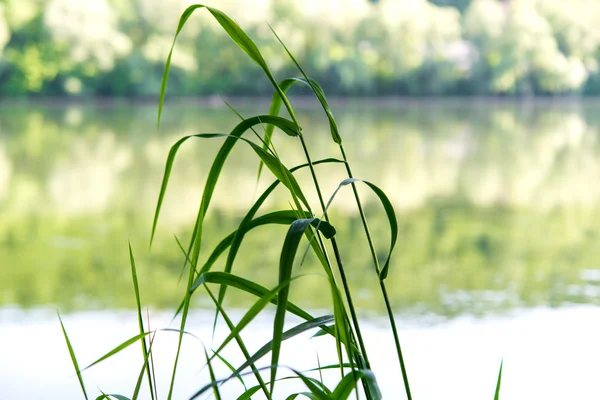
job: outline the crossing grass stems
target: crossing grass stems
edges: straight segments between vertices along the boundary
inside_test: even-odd
[[[153,367],[152,348],[157,332],[168,332],[178,335],[178,344],[166,399],[172,399],[183,338],[187,335],[186,326],[192,298],[204,290],[215,306],[214,328],[220,316],[230,332],[217,349],[203,352],[211,380],[191,397],[196,398],[211,391],[216,399],[223,398],[220,392],[223,385],[232,380],[240,381],[244,389],[237,399],[249,399],[258,392],[272,400],[276,383],[281,379],[282,370],[287,370],[286,379],[295,378],[304,383],[305,391],[289,393],[285,398],[346,399],[353,395],[372,400],[382,398],[371,364],[347,277],[347,263],[343,262],[334,226],[328,214],[337,193],[347,187],[352,191],[371,256],[373,272],[377,276],[395,346],[396,357],[401,371],[406,397],[412,399],[406,366],[386,286],[392,253],[398,237],[398,224],[392,204],[384,192],[374,184],[355,177],[345,152],[341,135],[326,96],[318,83],[309,77],[277,34],[273,33],[298,70],[298,76],[277,81],[255,43],[229,16],[214,8],[198,4],[188,7],[181,16],[166,63],[158,108],[158,125],[161,118],[173,51],[177,38],[193,13],[202,10],[209,13],[242,51],[261,68],[274,90],[270,108],[267,114],[244,118],[230,105],[235,126],[229,133],[207,133],[185,136],[173,145],[168,155],[152,227],[150,245],[153,240],[172,169],[179,148],[189,139],[222,140],[223,144],[217,153],[209,171],[189,244],[185,247],[178,241],[187,271],[187,278],[182,301],[175,314],[181,320],[178,329],[149,330],[149,321],[144,322],[134,254],[130,245],[129,252],[139,328],[139,334],[125,341],[85,368],[80,368],[62,320],[61,326],[84,398],[89,399],[82,376],[83,371],[139,342],[142,351],[143,361],[132,396],[102,393],[96,399],[134,400],[138,398],[145,379],[151,399],[159,399]],[[205,219],[222,170],[232,149],[238,144],[246,146],[258,157],[258,180],[266,167],[276,179],[258,198],[233,233],[222,240],[210,254],[203,265],[199,264]],[[277,286],[271,289],[235,274],[233,270],[234,262],[244,238],[255,227],[274,224],[289,225],[280,254]],[[332,314],[315,317],[289,300],[290,287],[301,275],[294,275],[293,265],[304,238],[324,271],[330,292]],[[338,158],[312,160],[300,123],[286,94],[293,86],[306,86],[317,99],[329,124],[331,139],[339,150]],[[316,367],[308,372],[280,366],[279,359],[284,341],[311,330],[316,331],[315,336],[331,336],[337,355],[337,364]],[[390,241],[385,262],[380,263],[357,189],[362,184],[379,199],[389,223]],[[250,354],[242,336],[243,329],[270,304],[274,306],[272,337],[255,354]],[[281,161],[272,140],[276,127],[279,133],[295,138],[306,163],[288,169]],[[255,301],[235,324],[222,305],[228,288],[245,292],[255,297]],[[347,176],[326,202],[315,171],[317,166],[344,169]],[[290,196],[290,208],[255,216],[263,204],[278,186],[283,186]],[[220,354],[230,342],[235,342],[246,360],[236,368]],[[340,378],[335,387],[329,387],[313,376],[331,368],[339,369]],[[293,173],[301,169],[309,169],[313,188],[301,187]],[[228,376],[218,380],[212,365],[221,361],[232,373]],[[304,321],[284,332],[285,317],[291,313]],[[228,250],[226,262],[223,271],[215,271],[213,267],[217,259]],[[315,190],[319,205],[311,205],[304,194],[309,190]],[[269,367],[257,368],[256,362],[270,353]],[[247,388],[244,378],[249,375],[255,377],[256,385]],[[499,398],[501,368],[494,397]],[[283,106],[290,118],[278,116]],[[211,288],[219,288],[216,296]]]

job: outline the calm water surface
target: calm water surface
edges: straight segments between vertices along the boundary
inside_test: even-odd
[[[479,398],[480,389],[492,391],[500,357],[513,355],[512,374],[507,369],[506,390],[530,394],[549,361],[542,351],[555,340],[564,348],[576,342],[579,353],[562,352],[562,362],[580,362],[578,387],[585,387],[583,376],[593,371],[583,356],[600,353],[591,333],[598,332],[596,304],[600,297],[600,142],[600,116],[596,104],[489,104],[448,102],[428,103],[391,103],[379,108],[367,103],[347,102],[334,108],[355,175],[378,184],[388,193],[399,215],[400,237],[388,279],[390,295],[405,331],[406,349],[415,368],[412,377],[423,398],[440,398],[445,393],[443,383],[436,392],[427,381],[447,382],[455,394],[461,385],[450,384],[446,364],[454,374],[471,373],[481,386],[462,378],[463,387],[481,388],[463,398]],[[230,131],[235,120],[227,109],[195,105],[168,106],[160,131],[156,130],[154,106],[1,106],[0,113],[0,309],[0,391],[16,397],[38,393],[26,382],[42,382],[41,375],[53,376],[48,385],[52,398],[78,397],[57,319],[47,312],[58,308],[72,327],[77,345],[88,362],[129,337],[124,331],[136,325],[133,313],[126,311],[134,306],[126,246],[130,240],[138,262],[142,299],[157,314],[157,326],[170,320],[164,315],[177,307],[183,290],[179,280],[183,259],[173,236],[187,241],[207,172],[220,140],[216,139],[186,143],[178,156],[151,253],[147,250],[152,217],[168,149],[183,134]],[[352,288],[373,338],[387,333],[380,320],[383,309],[351,196],[343,192],[332,208],[332,222],[337,229]],[[230,233],[256,196],[274,179],[266,172],[256,187],[257,164],[249,149],[238,146],[226,167],[209,212],[205,251],[212,249],[221,238]],[[276,283],[278,255],[286,228],[257,229],[247,240],[233,271],[268,286]],[[321,112],[307,105],[297,111],[314,159],[339,156]],[[295,301],[316,311],[327,308],[328,291],[322,276],[310,275],[292,294]],[[382,258],[389,239],[383,214],[375,199],[364,192],[367,211]],[[276,134],[277,151],[289,167],[304,162],[296,140]],[[317,171],[327,197],[345,176],[341,167],[319,167]],[[229,308],[244,308],[250,299],[229,290]],[[264,209],[285,209],[289,201],[282,190]],[[247,117],[261,111],[260,105],[241,102],[238,110]],[[524,363],[536,373],[526,380],[516,378]],[[310,256],[302,267],[304,273],[320,272]],[[539,339],[538,352],[519,351]],[[397,387],[388,386],[386,398],[396,398]],[[298,173],[300,182],[310,183],[307,173]],[[209,303],[200,297],[196,305],[200,310]],[[135,365],[137,353],[123,358]],[[103,334],[86,332],[103,326]],[[47,372],[55,360],[60,368]],[[560,373],[560,361],[550,373]]]

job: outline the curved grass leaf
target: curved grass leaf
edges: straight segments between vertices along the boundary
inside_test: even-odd
[[[254,395],[259,389],[260,391],[260,386],[258,385],[255,386],[250,388],[246,390],[243,394],[238,397],[237,400],[250,400],[252,395]]]
[[[209,390],[216,385],[220,385],[230,380],[232,377],[227,377],[207,384],[200,389],[190,397],[190,400],[195,399],[205,393]],[[260,389],[256,386],[251,388],[245,393],[241,395],[238,399],[247,400]],[[309,381],[317,382],[317,389],[321,390],[326,393],[330,394],[332,392],[323,386],[323,389],[319,389],[318,386],[322,384],[315,379],[303,376],[303,377]],[[260,371],[276,368],[290,368],[282,366],[267,366],[260,368]],[[252,372],[248,372],[240,375],[244,376],[252,375]],[[291,369],[296,375],[301,373]],[[285,379],[293,379],[290,377],[288,378],[282,378]],[[314,385],[316,384],[310,382]]]
[[[199,272],[201,274],[210,270],[212,266],[223,252],[233,245],[235,245],[236,251],[241,243],[241,240],[247,233],[255,228],[265,225],[271,224],[282,225],[288,225],[297,219],[297,213],[292,210],[282,210],[269,213],[256,218],[247,223],[242,222],[237,229],[221,241],[215,248]],[[230,268],[225,268],[225,272],[230,272]],[[306,213],[305,214],[310,217],[310,214]],[[236,242],[236,236],[238,237]]]
[[[224,271],[230,273],[232,270],[234,261],[245,235],[250,228],[250,224],[254,216],[264,202],[276,188],[281,181],[277,180],[268,187],[253,205],[241,221],[239,226],[231,243],[231,247],[227,259]],[[333,159],[332,158],[315,161],[313,165],[342,162],[341,160]],[[222,286],[219,291],[219,301],[222,305],[225,296],[226,286]],[[303,164],[289,169],[292,173],[302,168],[309,166],[309,164]],[[211,264],[207,268],[208,261],[202,268],[201,272],[207,271]],[[214,262],[211,255],[208,260]],[[311,215],[307,215],[306,217],[311,217]]]
[[[267,296],[270,291],[266,288],[252,281],[235,275],[222,272],[215,271],[203,273],[194,283],[190,291],[195,291],[201,284],[208,283],[225,284],[261,298]],[[301,308],[290,302],[287,302],[286,307],[289,312],[305,320],[314,320],[313,316]],[[334,337],[334,333],[330,328],[325,325],[319,327]],[[270,300],[271,303],[277,305],[279,300],[275,297]]]
[[[305,79],[298,79],[298,81],[303,83],[310,87],[313,92],[321,104],[327,116],[333,141],[341,146],[342,140],[337,127],[337,124],[334,118],[328,102],[327,101],[324,92],[319,84],[315,81],[309,78],[295,58],[271,26],[270,27],[272,32],[280,43]]]
[[[285,282],[289,282],[291,278],[294,259],[301,239],[309,226],[316,224],[316,227],[322,231],[325,237],[331,237],[335,234],[335,230],[327,223],[314,218],[300,219],[293,222],[288,230],[283,246],[280,257],[279,268],[279,279],[280,285]],[[280,351],[287,303],[289,294],[289,286],[285,286],[278,294],[278,302],[274,319],[273,329],[272,352],[271,365],[277,365],[279,360]],[[276,377],[277,369],[272,369],[271,374],[270,390],[272,394]]]
[[[205,215],[211,200],[213,192],[223,166],[229,154],[242,134],[255,125],[263,123],[268,124],[274,124],[284,132],[291,136],[296,136],[298,132],[296,125],[292,122],[283,118],[268,115],[252,117],[241,122],[231,131],[229,135],[215,134],[208,134],[208,136],[198,135],[192,135],[186,136],[177,141],[171,148],[168,154],[156,208],[153,221],[150,244],[154,237],[159,216],[171,173],[174,160],[177,153],[180,147],[184,142],[193,137],[216,137],[213,135],[221,135],[227,137],[227,139],[218,152],[212,165],[205,186],[202,198],[201,210]],[[253,143],[246,140],[249,143],[259,148],[273,164],[273,156]]]
[[[340,368],[340,364],[339,364],[335,363],[337,364],[332,364],[324,366],[321,366],[314,368],[303,371],[305,372],[311,372],[325,370],[332,369],[336,369]],[[346,368],[351,368],[351,364],[349,363],[344,363],[342,366]]]
[[[273,96],[269,111],[269,115],[273,115],[277,116],[280,112],[282,101],[283,101],[277,89],[273,95]],[[263,143],[263,149],[266,150],[270,147],[272,140],[272,136],[275,128],[268,125],[265,128]],[[280,81],[278,85],[283,93],[286,93],[289,88],[295,83],[293,80],[288,79]],[[263,165],[262,160],[259,164],[257,176],[257,181],[260,180]]]
[[[501,387],[502,372],[503,366],[503,361],[502,359],[498,375],[496,389],[495,388],[495,393],[494,400],[499,400],[499,395]]]
[[[110,399],[111,397],[116,399],[119,400],[131,400],[131,399],[125,396],[117,394],[103,394],[99,396],[94,400],[99,400]]]
[[[385,263],[379,274],[380,280],[384,280],[388,274],[391,256],[397,240],[398,234],[398,225],[396,215],[392,205],[388,197],[382,190],[372,183],[356,178],[348,178],[341,182],[331,197],[326,207],[326,211],[328,209],[339,190],[344,186],[358,182],[361,182],[368,186],[377,196],[380,200],[384,208],[390,227],[390,246],[387,258]]]
[[[306,396],[308,397],[315,400],[335,400],[330,395],[330,391],[319,381],[313,378],[306,376],[300,372],[292,369],[293,372],[298,376],[311,392],[312,396]],[[301,393],[305,396],[308,394]]]
[[[251,39],[234,21],[221,11],[201,4],[196,4],[188,7],[182,14],[180,18],[170,51],[168,55],[162,80],[159,100],[158,115],[158,123],[159,125],[162,111],[168,78],[172,56],[176,41],[185,24],[196,9],[205,8],[215,19],[234,42],[263,70],[267,77],[275,88],[280,94],[292,119],[296,122],[296,118],[292,108],[284,94],[279,87],[267,64],[255,43]]]
[[[287,92],[294,84],[299,83],[309,87],[315,95],[322,107],[328,119],[331,135],[334,142],[338,144],[342,144],[342,139],[339,133],[338,127],[324,92],[322,88],[318,82],[312,79],[308,78],[304,72],[289,51],[278,37],[277,37],[299,69],[302,73],[304,77],[293,77],[284,79],[279,82],[279,85],[283,92]],[[281,108],[282,99],[278,92],[274,92],[272,99],[269,114],[274,115],[278,115]],[[265,130],[265,136],[264,140],[267,145],[269,145],[272,137],[273,127],[267,127]]]
[[[123,350],[139,340],[144,338],[152,332],[144,332],[133,337],[124,342],[107,353],[83,369],[82,372],[103,361],[109,358]]]
[[[75,369],[78,379],[81,388],[85,399],[87,400],[88,398],[83,380],[81,374],[76,357],[65,328],[61,317],[59,313],[57,313],[65,339],[73,365]]]
[[[182,310],[181,330],[183,331],[187,320],[191,293],[190,289],[193,282],[201,245],[204,217],[208,208],[217,181],[224,163],[233,146],[238,139],[247,143],[280,181],[288,188],[299,211],[302,207],[300,201],[310,210],[308,203],[292,173],[276,158],[254,143],[240,136],[249,128],[261,122],[260,115],[241,122],[229,135],[223,134],[198,134],[185,137],[176,143],[169,154],[167,165],[155,216],[156,221],[168,179],[167,168],[169,173],[177,149],[183,142],[191,137],[206,138],[225,137],[227,139],[219,151],[211,167],[204,190],[190,245],[190,250],[186,255],[192,252],[190,271],[188,277],[187,293]],[[172,395],[181,346],[182,336],[180,336],[175,359],[169,393],[167,399],[170,400]],[[267,116],[266,120],[286,129],[293,134],[298,131],[291,129],[289,120]],[[155,224],[153,224],[153,233],[155,228]]]
[[[308,392],[299,392],[301,393],[296,393],[291,395],[286,398],[286,400],[295,399],[299,397],[297,396],[303,396],[309,399],[314,400],[320,400],[322,397],[312,394],[314,393]]]
[[[234,242],[236,236],[243,238],[244,235],[255,228],[265,225],[271,224],[284,225],[288,225],[297,219],[297,212],[290,210],[283,210],[269,213],[251,220],[248,224],[241,223],[237,229],[222,240],[215,248],[202,267],[199,272],[201,274],[210,270],[221,254],[227,250]],[[225,272],[230,272],[226,267]]]
[[[221,355],[213,351],[214,356],[215,356],[220,359],[222,363],[226,365],[229,370],[233,373],[237,372],[236,371],[235,367]],[[245,383],[245,382],[241,376],[238,376],[238,379],[244,388],[245,391],[248,391],[248,389]]]
[[[354,363],[353,352],[350,351],[351,347],[350,348],[352,334],[349,326],[347,314],[338,288],[333,280],[330,280],[330,289],[334,311],[334,329],[336,340],[336,348],[342,377],[344,375],[342,351],[341,345],[344,344],[351,363],[351,369],[354,369]]]
[[[333,315],[327,315],[325,316],[319,317],[309,321],[304,322],[294,327],[283,333],[282,337],[282,341],[292,338],[306,331],[326,324],[334,320]],[[253,362],[257,361],[272,350],[273,344],[271,340],[262,347],[248,360],[238,368],[234,372],[233,376],[238,375]]]
[[[354,370],[345,376],[338,384],[332,394],[332,398],[338,400],[346,400],[350,395],[355,386],[358,379],[368,380],[370,388],[377,388],[376,392],[371,394],[372,396],[372,400],[380,400],[382,397],[381,392],[379,391],[375,376],[370,370]]]
[[[218,353],[237,335],[267,306],[280,292],[282,290],[288,287],[291,281],[297,278],[296,276],[295,278],[291,278],[285,281],[281,281],[279,285],[257,301],[248,310],[230,333],[215,352]]]

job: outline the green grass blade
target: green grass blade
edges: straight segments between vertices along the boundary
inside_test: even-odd
[[[229,273],[231,272],[234,260],[238,250],[246,233],[254,227],[267,224],[292,224],[297,218],[297,212],[290,210],[284,210],[266,214],[253,220],[249,223],[245,223],[245,218],[240,224],[231,241],[231,245],[224,271],[224,272]],[[219,304],[223,304],[227,286],[225,285],[221,285],[218,298]],[[213,326],[213,333],[216,326],[218,313],[217,309]],[[307,211],[304,216],[311,217],[311,216]],[[334,229],[330,226],[324,229]],[[202,268],[201,273],[206,269]],[[212,261],[210,257],[208,261]]]
[[[236,374],[236,370],[234,366],[222,356],[220,354],[216,353],[213,351],[214,356],[215,356],[220,359],[221,362],[223,362],[233,374]],[[244,388],[245,391],[249,391],[241,375],[236,375],[238,379]],[[257,387],[260,388],[260,386]]]
[[[330,279],[330,289],[334,311],[334,327],[336,342],[336,347],[340,368],[341,375],[344,376],[343,364],[344,366],[342,351],[342,344],[344,344],[346,348],[346,352],[351,363],[351,368],[354,369],[354,354],[350,349],[349,343],[352,343],[350,339],[351,335],[351,331],[348,325],[348,319],[340,293],[334,281]]]
[[[237,231],[233,239],[224,270],[226,272],[231,273],[233,266],[233,264],[244,237],[253,218],[265,201],[277,187],[280,182],[279,179],[269,186],[257,200],[241,221]],[[340,160],[328,158],[314,162],[313,165],[329,163],[336,163],[341,162]],[[222,286],[219,291],[219,302],[222,303],[225,297],[226,286]],[[290,171],[292,173],[298,170],[309,166],[309,164],[304,164],[291,168]],[[207,265],[209,261],[213,262],[208,267],[215,262],[211,259],[212,255],[200,272],[202,273],[208,270]]]
[[[327,315],[325,316],[319,317],[309,321],[304,322],[294,327],[283,333],[282,337],[282,341],[284,341],[294,337],[302,333],[333,321],[333,315]],[[257,361],[268,353],[272,348],[272,341],[270,341],[262,347],[249,359],[234,371],[234,375],[238,375],[252,363]]]
[[[255,43],[251,39],[234,21],[221,11],[201,4],[197,4],[188,7],[181,16],[166,63],[162,81],[159,101],[158,118],[159,125],[162,111],[168,78],[172,55],[177,38],[189,18],[197,9],[206,8],[229,36],[264,72],[272,84],[282,97],[293,120],[297,121],[292,108],[284,94],[279,87],[267,64]]]
[[[295,78],[296,81],[304,84],[311,88],[312,91],[316,96],[327,116],[333,141],[341,146],[342,140],[338,130],[337,124],[334,118],[328,102],[326,99],[324,92],[319,84],[315,81],[309,78],[295,58],[287,47],[269,24],[270,29],[287,53],[290,58],[304,77],[304,79],[300,78]]]
[[[235,330],[235,326],[222,306],[217,300],[214,296],[206,284],[205,287],[208,294],[218,310],[221,314],[231,333]],[[258,369],[252,361],[250,366],[255,377],[267,399],[270,395],[262,377]],[[235,334],[235,339],[246,360],[250,360],[250,355],[246,347],[244,342],[239,334]],[[237,377],[243,382],[242,374],[238,374]],[[221,357],[218,352],[214,352],[214,356]]]
[[[201,207],[202,211],[205,215],[211,200],[214,189],[226,159],[236,143],[238,138],[249,129],[258,124],[274,124],[286,134],[292,136],[298,136],[298,127],[291,121],[283,118],[267,115],[251,117],[241,122],[233,129],[229,135],[217,134],[208,134],[192,135],[186,136],[177,141],[171,148],[168,154],[156,208],[153,221],[150,243],[151,244],[155,234],[157,224],[176,154],[183,143],[193,137],[228,137],[217,154],[210,170],[203,194]],[[270,159],[272,165],[274,157],[252,142],[245,140],[255,146]]]
[[[229,377],[227,378],[221,379],[207,384],[200,389],[190,397],[190,400],[198,398],[200,396],[205,393],[209,390],[215,385],[220,385],[230,380],[231,378]],[[270,366],[266,366],[268,367],[264,367],[260,368],[260,370],[264,370],[273,368]],[[248,390],[252,392],[253,395],[256,391],[254,387]],[[248,372],[241,375],[246,376],[253,374],[252,372]]]
[[[85,399],[87,400],[88,398],[85,387],[80,370],[78,364],[74,351],[68,336],[61,317],[59,313],[57,312],[58,317],[60,322],[63,333],[69,352],[70,356],[78,378],[79,383],[83,393]]]
[[[333,369],[339,369],[341,365],[346,368],[350,368],[352,364],[348,363],[344,363],[343,365],[336,363],[337,364],[332,364],[324,366],[321,366],[306,370],[303,372],[311,372],[324,370]]]
[[[297,183],[292,173],[277,159],[257,145],[241,136],[246,130],[264,120],[268,123],[275,124],[286,133],[293,136],[298,134],[297,125],[293,125],[289,120],[270,116],[257,116],[241,122],[229,135],[221,134],[200,134],[187,137],[210,138],[223,137],[227,138],[216,156],[209,173],[203,194],[200,207],[190,245],[190,250],[192,250],[191,265],[185,299],[182,309],[181,331],[183,331],[186,323],[192,290],[190,290],[194,279],[194,275],[200,251],[204,217],[206,213],[222,168],[229,153],[238,139],[243,141],[252,147],[255,152],[275,175],[289,190],[298,208],[301,209],[300,200],[309,208],[308,204]],[[169,393],[167,400],[171,399],[183,336],[180,334],[173,370]],[[161,196],[166,188],[164,179],[161,190]],[[155,213],[155,222],[158,215]]]
[[[117,394],[103,394],[99,396],[94,400],[99,400],[110,399],[111,397],[116,399],[119,400],[131,400],[131,399],[125,396]]]
[[[256,131],[254,128],[250,128],[255,135],[258,140],[262,143],[263,147],[264,150],[269,152],[277,158],[277,154],[274,148],[273,146],[273,148],[266,143],[263,139]],[[225,99],[221,98],[224,103],[239,119],[243,121],[245,118],[228,102]],[[260,164],[262,165],[262,161]],[[258,181],[257,179],[257,183],[258,185]],[[270,112],[269,115],[271,115]],[[263,128],[264,130],[264,125]]]
[[[502,372],[503,366],[503,361],[502,359],[498,375],[496,387],[495,392],[494,400],[499,400],[499,395],[501,387]]]
[[[253,395],[260,390],[260,386],[258,385],[257,385],[253,387],[249,389],[248,389],[237,398],[237,400],[250,400],[252,395]]]
[[[216,379],[212,365],[211,358],[210,359],[207,352],[204,348],[204,352],[209,371],[211,382],[212,383],[216,383]],[[214,395],[216,400],[221,400],[221,395],[219,390],[219,386],[220,385],[217,384],[213,385],[213,393]]]
[[[261,298],[267,296],[270,292],[268,289],[254,282],[232,274],[214,271],[202,274],[195,282],[191,290],[195,290],[201,285],[205,283],[225,284]],[[313,316],[301,308],[290,302],[286,303],[287,311],[305,320],[314,320]],[[334,333],[328,326],[324,325],[319,327],[324,330],[329,334],[334,336]],[[277,298],[273,298],[269,301],[273,304],[277,304]]]
[[[131,345],[135,343],[139,340],[144,338],[152,332],[144,332],[146,333],[139,334],[129,339],[113,349],[89,365],[82,370],[82,372],[103,361],[113,356]]]
[[[380,280],[384,280],[388,274],[390,261],[394,247],[395,247],[398,235],[398,223],[394,209],[388,197],[382,190],[372,183],[356,178],[348,178],[341,182],[336,190],[335,190],[328,203],[326,209],[328,209],[339,190],[343,187],[357,182],[361,182],[368,186],[377,196],[381,202],[384,208],[390,227],[390,246],[387,258],[385,263],[379,274]]]
[[[376,381],[375,375],[371,371],[367,370],[355,370],[346,375],[338,384],[333,392],[332,398],[339,400],[346,400],[350,395],[352,391],[356,386],[357,379],[364,379],[370,382],[369,387],[373,387],[378,388]],[[382,398],[381,394],[379,390],[372,394],[372,400],[379,400]]]
[[[313,378],[306,376],[300,372],[295,370],[292,370],[302,381],[307,387],[310,391],[312,395],[307,397],[317,400],[337,400],[331,396],[326,392],[326,387],[322,386],[321,382]]]
[[[160,122],[170,67],[172,56],[176,41],[183,28],[190,17],[197,9],[206,8],[223,28],[235,43],[247,53],[250,58],[254,61],[270,75],[267,64],[254,43],[237,24],[226,15],[220,11],[201,4],[196,4],[188,7],[182,14],[180,18],[170,51],[168,55],[162,80],[159,100],[158,119],[158,125]]]
[[[218,353],[255,318],[278,294],[283,289],[289,286],[291,280],[298,278],[296,277],[280,283],[275,289],[270,291],[253,304],[248,310],[230,333],[216,351]]]
[[[132,397],[132,400],[137,400],[141,387],[145,371],[149,371],[149,363],[151,351],[152,346],[156,332],[154,332],[152,337],[150,340],[150,346],[147,351],[144,355],[144,362],[138,376]],[[151,385],[150,389],[150,393],[153,394],[153,388]],[[141,339],[145,342],[145,338]],[[150,378],[150,372],[149,374],[149,380]]]
[[[266,200],[281,182],[277,179],[264,191],[244,217],[241,222],[237,230],[221,241],[213,251],[201,269],[199,274],[209,271],[211,267],[221,254],[230,246],[233,248],[230,251],[225,269],[225,272],[231,272],[231,267],[226,267],[232,265],[243,238],[246,233],[255,227],[259,226],[257,219],[253,220],[254,216]],[[340,159],[328,158],[313,162],[314,165],[333,163],[344,163]],[[291,173],[303,168],[308,167],[308,164],[303,164],[290,169]]]
[[[329,224],[325,222],[320,222],[312,217],[308,219],[298,219],[291,224],[286,236],[281,253],[279,265],[279,280],[280,284],[290,281],[292,273],[293,263],[300,241],[304,235],[305,230],[316,220],[318,228],[324,227]],[[289,286],[285,286],[278,294],[278,302],[274,319],[273,330],[271,365],[277,365],[279,360],[287,302],[290,290]],[[276,377],[277,369],[271,369],[270,390],[272,394]],[[332,236],[336,233],[332,226],[328,226],[333,230],[323,234]]]
[[[279,114],[281,107],[283,101],[279,91],[276,90],[273,96],[268,114],[276,116]],[[274,127],[268,124],[265,129],[264,137],[263,142],[263,149],[266,150],[270,147],[272,140],[272,136],[274,131]],[[289,88],[296,82],[292,79],[288,79],[279,82],[278,86],[279,85],[281,92],[286,93]],[[257,181],[260,179],[263,165],[262,160],[259,164],[257,176]]]
[[[129,251],[132,279],[135,293],[138,322],[140,334],[142,334],[145,332],[142,315],[140,295],[137,274],[137,270],[133,253],[131,243],[129,243]],[[153,381],[149,363],[144,363],[146,364],[146,368],[149,386],[151,398],[153,400],[155,399],[153,387]],[[148,351],[146,342],[145,338],[141,340],[143,357],[146,359],[148,358]]]
[[[261,226],[271,224],[288,225],[298,218],[295,212],[291,210],[283,210],[269,213],[254,219],[247,223],[242,222],[237,229],[222,240],[215,248],[201,268],[199,272],[201,274],[210,270],[221,254],[229,248],[235,243],[236,247],[236,253],[244,236],[250,231]],[[226,267],[224,271],[226,272],[230,272],[231,268]],[[234,238],[239,237],[236,242]]]

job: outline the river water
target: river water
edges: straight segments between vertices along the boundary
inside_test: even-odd
[[[598,390],[592,385],[600,369],[592,361],[600,355],[597,302],[600,294],[600,248],[597,243],[600,232],[600,118],[595,103],[498,103],[446,101],[422,102],[338,101],[333,107],[355,175],[379,185],[389,195],[398,215],[400,234],[387,281],[407,360],[414,398],[492,398],[500,360],[504,357],[503,395],[507,398],[596,398]],[[168,149],[181,135],[204,132],[228,132],[237,121],[228,109],[208,103],[168,105],[160,130],[156,129],[155,106],[121,104],[3,105],[0,115],[0,398],[79,398],[79,392],[55,310],[60,311],[83,367],[135,334],[136,322],[127,246],[131,242],[138,266],[142,300],[149,310],[153,326],[166,327],[182,296],[179,278],[183,259],[173,235],[187,241],[209,165],[220,143],[217,138],[184,145],[176,161],[152,250],[148,251],[149,232]],[[331,210],[356,302],[373,350],[372,362],[386,398],[402,398],[403,389],[383,314],[384,310],[350,193],[340,193]],[[208,251],[233,230],[254,199],[274,179],[266,171],[256,184],[257,162],[248,149],[238,146],[225,168],[208,215],[204,249]],[[233,272],[271,287],[276,283],[278,257],[286,227],[258,228],[247,240]],[[101,390],[131,395],[141,361],[138,346],[83,373],[90,394]],[[308,102],[297,110],[313,159],[339,156],[321,111]],[[302,268],[309,275],[291,291],[294,301],[318,314],[327,314],[329,294],[318,267],[309,256]],[[205,382],[202,346],[192,339],[177,386],[178,399],[191,393]],[[332,346],[300,338],[285,355],[288,366],[314,368],[316,352],[325,359]],[[385,218],[374,196],[361,191],[378,250],[383,258],[389,241]],[[207,299],[198,298],[190,328],[210,346],[212,319]],[[304,162],[296,140],[276,132],[275,143],[280,156],[289,167]],[[345,175],[339,166],[316,168],[327,198]],[[247,341],[257,348],[269,339],[269,313],[256,322]],[[227,306],[239,317],[251,298],[229,290]],[[155,351],[168,358],[174,342],[173,333],[163,333]],[[267,104],[238,101],[238,111],[247,117],[267,108]],[[289,207],[283,190],[265,205],[271,210]],[[158,378],[164,393],[170,370],[164,361]],[[310,184],[308,174],[298,173],[300,184]],[[309,201],[317,198],[307,189]]]

